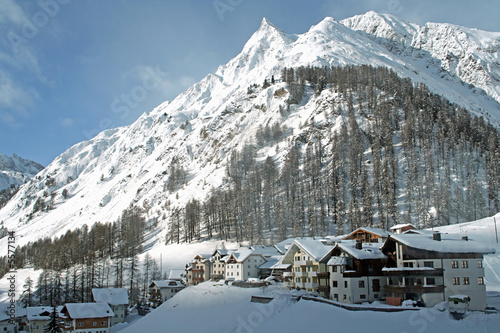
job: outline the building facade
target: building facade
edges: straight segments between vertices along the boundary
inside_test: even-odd
[[[457,236],[437,233],[392,234],[388,239],[381,250],[388,255],[393,264],[383,270],[388,282],[385,287],[387,304],[398,305],[404,300],[410,299],[423,302],[426,306],[430,307],[447,300],[449,296],[460,294],[469,296],[471,301],[469,305],[471,310],[483,310],[486,306],[486,290],[484,282],[483,256],[487,253],[495,252],[495,250],[465,237],[461,238]]]
[[[123,288],[93,288],[92,292],[95,303],[107,303],[113,311],[114,315],[111,319],[111,326],[116,324],[125,322],[125,320],[127,313],[127,309],[129,302],[128,294],[127,289]]]

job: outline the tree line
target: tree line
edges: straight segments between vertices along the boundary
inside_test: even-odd
[[[317,236],[334,233],[341,234],[362,226],[372,226],[387,229],[396,223],[412,223],[422,228],[475,220],[500,211],[499,193],[500,187],[500,132],[492,125],[461,107],[432,92],[423,84],[415,84],[409,79],[400,77],[391,69],[368,66],[283,68],[281,78],[288,93],[287,108],[280,107],[279,111],[285,118],[290,107],[327,90],[340,97],[340,102],[331,99],[331,108],[324,112],[325,121],[319,123],[312,118],[302,125],[300,134],[295,136],[285,129],[292,140],[273,139],[271,132],[259,129],[256,136],[239,150],[233,150],[227,161],[225,185],[213,190],[204,201],[192,200],[183,207],[172,208],[167,242],[189,242],[205,237],[256,243],[277,241],[294,236]],[[258,152],[264,145],[286,145],[287,154],[281,159],[274,156],[257,159]]]
[[[141,263],[137,257],[142,251],[146,221],[143,209],[136,206],[131,206],[124,211],[119,219],[112,223],[105,223],[97,222],[90,228],[86,225],[74,230],[68,230],[63,236],[52,238],[47,237],[17,248],[15,254],[17,269],[30,265],[43,270],[37,282],[26,279],[21,301],[26,305],[58,305],[70,302],[93,302],[92,289],[104,287],[125,287],[129,290],[130,300],[134,303],[147,297],[147,288],[151,280],[161,278],[161,273],[155,260],[147,254]]]

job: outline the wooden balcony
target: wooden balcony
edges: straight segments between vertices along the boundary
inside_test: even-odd
[[[330,286],[318,286],[318,289],[317,287],[318,292],[327,294],[327,296],[330,292]]]
[[[409,293],[441,293],[445,290],[443,285],[432,286],[424,285],[386,285],[385,284],[384,289],[386,293],[400,294]]]
[[[329,272],[318,272],[317,275],[318,278],[321,279],[328,279],[329,277]]]
[[[395,276],[399,277],[404,276],[443,276],[443,268],[436,268],[418,267],[414,268],[404,267],[402,268],[395,268],[388,270],[383,270],[383,274],[386,276]]]
[[[194,269],[192,270],[193,274],[204,274],[205,270],[204,272],[204,269]]]

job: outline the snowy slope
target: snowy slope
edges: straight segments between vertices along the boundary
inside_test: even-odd
[[[118,331],[122,333],[137,332],[165,332],[166,327],[173,332],[203,332],[207,333],[218,332],[306,332],[312,330],[320,332],[414,332],[495,332],[500,324],[500,316],[475,313],[460,321],[453,320],[446,311],[441,312],[435,308],[392,313],[365,311],[349,311],[330,305],[303,300],[295,303],[291,301],[287,291],[277,286],[271,286],[266,290],[255,288],[240,288],[209,282],[187,288],[177,294],[151,313],[130,326]],[[261,295],[275,297],[270,304],[249,303],[252,295]]]
[[[259,88],[264,79],[279,75],[282,67],[363,64],[392,68],[402,76],[427,84],[430,89],[488,119],[498,125],[500,121],[500,115],[496,85],[488,91],[480,76],[474,76],[471,87],[462,83],[462,77],[442,67],[439,55],[433,49],[408,52],[404,47],[415,44],[417,37],[421,45],[430,45],[431,41],[426,39],[439,35],[463,32],[481,42],[481,51],[473,43],[466,51],[481,59],[492,81],[500,73],[495,62],[498,56],[498,34],[478,31],[454,26],[451,30],[445,25],[430,24],[423,28],[403,22],[393,17],[379,16],[391,21],[384,28],[370,27],[370,33],[357,31],[373,20],[374,12],[349,21],[338,22],[328,17],[303,34],[297,35],[286,34],[265,19],[246,44],[240,54],[170,102],[165,102],[150,112],[144,114],[130,126],[104,131],[92,139],[75,145],[59,156],[33,180],[26,184],[0,212],[0,219],[8,229],[16,231],[18,244],[22,245],[39,237],[60,235],[66,231],[83,225],[116,220],[131,203],[144,207],[148,212],[148,219],[159,218],[160,226],[150,242],[163,241],[167,225],[163,218],[167,199],[173,206],[182,205],[192,198],[203,199],[210,190],[222,186],[227,158],[233,149],[239,149],[254,136],[259,126],[279,122],[289,128],[287,140],[295,138],[302,133],[301,124],[315,117],[321,106],[338,97],[332,92],[325,91],[319,97],[310,92],[304,105],[294,106],[288,116],[283,119],[278,110],[286,98],[273,96],[285,84],[280,82],[266,89]],[[166,191],[171,164],[175,159],[187,170],[187,183],[173,192]],[[259,157],[274,156],[279,163],[284,152],[276,148],[285,146],[278,144],[275,148],[259,151]],[[372,33],[396,40],[403,46],[396,49],[380,42]],[[51,203],[52,209],[48,211],[35,211],[34,206],[39,198]],[[247,90],[251,84],[259,84],[258,88],[250,95]],[[483,88],[487,93],[473,93]],[[465,74],[465,69],[460,69],[459,73]]]
[[[12,185],[21,185],[25,183],[36,175],[40,171],[43,169],[43,166],[35,162],[30,160],[24,159],[14,154],[10,157],[0,153],[0,191],[8,188]]]

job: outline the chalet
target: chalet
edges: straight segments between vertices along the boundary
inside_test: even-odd
[[[338,243],[320,262],[327,260],[327,267],[329,274],[330,298],[336,301],[347,303],[355,303],[372,302],[382,299],[385,295],[383,287],[386,279],[382,272],[383,267],[387,264],[388,258],[380,249],[380,243],[363,243],[359,241],[343,241],[342,243]]]
[[[26,307],[27,319],[27,330],[31,333],[44,333],[44,326],[48,323],[50,319],[50,315],[53,311],[53,307]],[[59,314],[63,307],[60,306],[56,308]]]
[[[222,280],[225,278],[225,264],[226,266],[225,259],[226,261],[228,255],[228,251],[226,250],[216,249],[212,255],[212,269],[210,277],[213,281]]]
[[[243,247],[228,255],[225,261],[225,276],[226,280],[245,280],[249,278],[259,278],[259,267],[268,260],[261,254],[254,253],[252,249]]]
[[[211,257],[213,256],[210,254],[197,254],[191,264],[186,267],[186,282],[191,285],[195,285],[209,280],[212,266]]]
[[[181,281],[173,280],[163,280],[161,281],[153,281],[149,286],[149,302],[152,307],[155,308],[160,305],[164,302],[171,298],[180,291],[186,287]]]
[[[486,291],[484,281],[483,256],[487,253],[495,253],[494,249],[474,240],[454,235],[442,234],[438,232],[432,233],[416,233],[391,234],[381,249],[390,259],[388,267],[382,270],[388,282],[384,288],[386,293],[386,303],[393,305],[398,305],[404,300],[410,299],[423,302],[426,306],[431,307],[441,302],[447,301],[450,296],[457,294],[470,296],[470,310],[484,310],[486,306]]]
[[[285,264],[292,265],[292,273],[283,275],[286,277],[293,275],[290,283],[293,288],[305,290],[309,292],[319,292],[323,297],[328,297],[329,293],[328,278],[328,274],[325,263],[319,261],[331,250],[332,246],[327,246],[318,240],[312,239],[296,239],[290,246],[284,255],[281,264]]]
[[[410,230],[416,230],[415,226],[414,226],[411,224],[398,224],[393,226],[389,229],[393,232],[391,233],[400,234],[401,234],[406,232]]]
[[[383,243],[388,236],[387,232],[381,229],[366,227],[362,227],[355,230],[343,238],[343,240],[351,240],[360,241],[363,243]]]
[[[84,332],[98,332],[109,333],[111,319],[115,315],[107,303],[66,303],[60,312],[60,316],[63,321],[63,331],[71,333]]]
[[[125,318],[127,313],[127,309],[129,302],[128,294],[127,289],[123,288],[93,288],[92,292],[95,303],[107,303],[113,311],[114,315],[111,319],[111,326],[116,324],[125,322]]]

